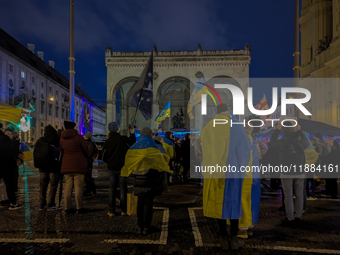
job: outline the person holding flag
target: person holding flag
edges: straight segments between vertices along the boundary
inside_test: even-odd
[[[236,250],[244,246],[244,241],[240,240],[237,236],[239,224],[239,220],[242,215],[242,187],[245,173],[241,171],[236,171],[241,169],[241,166],[247,166],[250,160],[251,142],[242,126],[236,125],[232,126],[228,125],[221,125],[213,126],[214,119],[227,119],[229,124],[231,119],[236,122],[238,121],[229,111],[227,105],[219,105],[217,108],[217,115],[205,126],[201,132],[201,141],[203,161],[203,169],[212,166],[231,167],[237,169],[235,172],[203,172],[204,176],[203,191],[203,210],[204,216],[217,219],[217,221],[222,239],[221,246],[227,250],[229,247],[227,238],[226,221],[229,218],[231,227],[231,249]]]
[[[146,126],[141,129],[141,135],[137,143],[130,147],[125,157],[125,164],[121,171],[121,176],[127,177],[133,174],[134,176],[133,184],[134,188],[134,193],[138,198],[137,208],[138,230],[138,234],[149,234],[152,220],[153,200],[155,196],[161,195],[162,191],[162,172],[167,172],[172,173],[165,158],[155,142],[152,138],[152,130]]]

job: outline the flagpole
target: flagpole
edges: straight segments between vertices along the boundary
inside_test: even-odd
[[[299,58],[300,54],[299,49],[299,0],[295,0],[295,44],[295,51],[293,55],[294,57],[294,87],[298,87],[299,85],[299,79],[300,73],[299,71],[300,67]],[[298,109],[295,105],[294,110],[295,116],[298,117],[298,113],[299,113]],[[298,96],[297,92],[294,97],[297,98]]]

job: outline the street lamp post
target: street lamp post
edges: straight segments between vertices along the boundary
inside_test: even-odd
[[[70,117],[71,121],[75,121],[75,107],[74,102],[75,92],[75,88],[74,73],[75,75],[74,66],[74,60],[75,62],[74,53],[74,0],[70,0],[70,47],[69,68],[69,94],[70,96],[69,101]]]

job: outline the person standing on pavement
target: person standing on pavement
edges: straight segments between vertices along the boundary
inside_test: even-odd
[[[300,130],[300,126],[295,127],[292,122],[286,121],[283,128],[279,122],[270,139],[272,145],[278,150],[279,156],[279,160],[278,165],[286,166],[289,168],[292,166],[298,169],[300,165],[304,166],[306,162],[304,150],[301,144],[305,143],[309,143],[304,133]],[[295,220],[295,223],[299,224],[303,213],[304,198],[305,192],[305,175],[297,171],[292,171],[290,172],[281,172],[281,179],[284,195],[284,200],[286,215],[286,217],[282,223],[284,225],[291,225]],[[283,137],[279,140],[281,129],[283,133]],[[293,198],[294,192],[296,197],[294,207],[294,200]],[[306,141],[301,141],[303,139]]]
[[[125,164],[121,172],[122,176],[127,177],[133,174],[134,176],[133,185],[134,189],[134,193],[138,198],[137,208],[138,230],[138,234],[142,234],[146,235],[150,233],[152,218],[154,197],[162,194],[162,173],[167,172],[172,173],[166,160],[158,146],[152,138],[152,130],[147,127],[143,127],[138,142],[133,145],[128,151],[125,158]]]
[[[185,134],[184,141],[181,147],[181,156],[182,156],[181,160],[181,164],[183,167],[184,168],[183,173],[183,179],[184,183],[188,183],[188,172],[190,172],[190,150],[191,146],[190,139],[190,133],[186,133],[188,134]]]
[[[239,231],[237,236],[245,239],[253,235],[252,231],[254,224],[258,222],[260,205],[261,189],[260,177],[260,173],[249,171],[245,173],[244,180],[242,186],[242,208],[243,214],[239,221]],[[254,128],[247,125],[244,129],[252,145],[251,152],[251,156],[248,165],[250,167],[254,166],[259,168],[259,160],[257,147],[254,136],[252,134]],[[248,121],[252,118],[250,117]],[[252,124],[255,125],[255,123]]]
[[[206,170],[203,173],[204,178],[203,187],[203,213],[205,217],[213,218],[217,219],[221,237],[221,245],[223,249],[229,249],[226,226],[226,220],[230,219],[231,249],[236,250],[244,246],[244,241],[237,237],[239,226],[239,220],[242,215],[242,186],[245,173],[241,171],[230,172],[220,171],[210,172]],[[229,112],[227,105],[219,105],[217,108],[217,115],[209,122],[205,126],[201,132],[201,141],[203,161],[202,166],[203,170],[216,165],[224,168],[229,166],[235,169],[248,166],[250,159],[250,154],[252,146],[250,140],[242,126],[238,125],[218,125],[214,126],[215,119],[222,119],[227,120],[227,123],[239,121]]]
[[[116,216],[116,197],[118,185],[119,183],[120,191],[120,197],[121,215],[125,217],[127,210],[127,184],[128,178],[121,176],[121,169],[123,168],[127,151],[133,143],[133,141],[127,137],[119,135],[119,125],[115,122],[111,122],[108,126],[109,134],[108,138],[105,142],[103,146],[103,160],[107,165],[109,172],[110,177],[109,200],[109,209],[107,213],[109,217]],[[134,136],[134,128],[130,130],[130,135]]]
[[[38,139],[35,145],[35,148],[33,153],[34,157],[34,163],[37,168],[39,168],[40,178],[39,205],[39,211],[45,210],[47,204],[47,211],[54,211],[60,209],[55,203],[55,199],[61,174],[61,170],[60,151],[59,146],[60,138],[58,135],[56,130],[50,125],[47,125],[44,130],[44,136]],[[48,185],[50,185],[50,189],[48,198],[48,202],[46,202],[46,196]]]
[[[3,179],[6,186],[6,190],[9,201],[9,210],[15,210],[20,209],[22,205],[17,202],[15,191],[16,185],[15,186],[16,179],[16,175],[15,173],[17,165],[15,152],[13,148],[11,139],[4,133],[3,125],[4,124],[0,123],[0,160],[1,164],[0,171],[0,180]]]
[[[85,141],[88,147],[87,169],[87,171],[85,175],[85,180],[86,188],[84,193],[83,196],[90,196],[92,192],[93,197],[97,194],[96,189],[96,188],[92,174],[94,158],[98,157],[98,149],[96,145],[92,140],[92,133],[91,131],[87,131],[84,136]]]
[[[64,174],[66,181],[66,186],[64,191],[65,201],[65,210],[67,214],[76,212],[72,206],[72,201],[71,197],[73,186],[75,190],[75,196],[77,211],[78,214],[81,214],[85,212],[83,205],[83,194],[84,176],[87,171],[87,167],[88,147],[83,137],[78,132],[76,128],[76,123],[68,121],[64,121],[65,130],[61,133],[60,148],[61,154],[63,158],[62,163],[61,173]]]

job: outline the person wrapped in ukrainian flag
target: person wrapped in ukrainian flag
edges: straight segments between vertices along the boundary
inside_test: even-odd
[[[258,222],[260,204],[261,190],[260,176],[260,172],[252,171],[246,171],[242,187],[242,199],[241,201],[243,214],[239,221],[239,231],[237,236],[241,238],[246,238],[253,235],[252,229],[257,221]],[[250,159],[248,164],[249,170],[254,169],[258,169],[259,164],[259,160],[257,148],[255,140],[252,134],[253,128],[247,125],[244,129],[252,145],[250,155]]]
[[[251,144],[250,140],[244,130],[242,125],[230,125],[230,119],[234,122],[239,122],[229,111],[227,105],[219,105],[217,108],[217,115],[205,126],[201,132],[201,141],[203,161],[202,171],[204,176],[203,191],[203,212],[205,217],[216,218],[219,227],[222,240],[221,246],[226,249],[230,248],[227,239],[226,222],[229,218],[231,226],[231,249],[236,250],[244,246],[244,242],[237,237],[239,224],[239,220],[242,216],[242,186],[245,173],[240,171],[241,166],[247,166],[250,160]],[[213,173],[203,170],[216,165],[236,170],[235,172],[226,172],[222,171]],[[214,119],[219,119],[228,120],[227,124],[219,125],[214,125]]]
[[[168,163],[152,137],[152,130],[146,126],[141,129],[141,135],[137,143],[130,147],[125,157],[125,164],[121,171],[121,176],[127,177],[133,174],[134,176],[133,184],[134,188],[134,193],[138,198],[137,208],[138,228],[138,234],[149,234],[152,220],[153,201],[155,196],[161,195],[163,189],[162,184],[162,173],[167,172],[172,173],[169,168]]]

